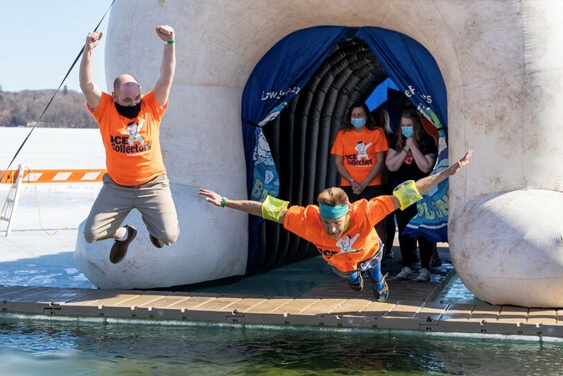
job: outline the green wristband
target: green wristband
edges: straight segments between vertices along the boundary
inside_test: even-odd
[[[226,197],[222,197],[221,202],[221,206],[224,208],[226,204],[226,199],[227,201]]]
[[[175,43],[175,40],[170,40],[165,43],[170,45]]]
[[[408,154],[408,150],[405,148],[403,148],[402,151],[406,154]]]

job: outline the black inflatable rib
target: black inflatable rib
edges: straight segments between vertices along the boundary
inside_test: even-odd
[[[263,131],[268,141],[280,180],[280,198],[293,204],[306,205],[314,203],[319,192],[328,187],[339,185],[339,177],[330,154],[334,139],[350,105],[357,101],[366,99],[378,85],[388,77],[365,42],[357,39],[342,41],[300,92],[275,120],[264,126]],[[254,274],[317,255],[317,249],[309,243],[290,233],[281,226],[265,220],[260,229],[258,252],[248,273]]]

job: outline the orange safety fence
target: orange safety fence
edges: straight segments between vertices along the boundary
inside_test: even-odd
[[[65,183],[88,182],[101,182],[104,174],[106,173],[106,169],[70,169],[48,170],[35,170],[25,169],[20,183]],[[5,184],[12,184],[16,183],[19,170],[0,170],[1,176],[0,183]]]

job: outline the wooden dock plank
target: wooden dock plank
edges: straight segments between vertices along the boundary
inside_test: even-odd
[[[357,315],[361,312],[368,306],[372,304],[372,301],[367,300],[363,299],[345,299],[340,305],[336,307],[328,313],[342,315]]]
[[[527,323],[532,324],[557,324],[557,309],[529,309]]]
[[[228,312],[233,310],[233,308],[228,308],[236,303],[241,301],[242,298],[219,297],[219,298],[212,299],[198,306],[190,309],[192,310],[211,311],[218,311],[216,312],[224,311]]]
[[[252,307],[245,312],[250,313],[266,313],[279,312],[282,308],[293,300],[289,298],[268,298],[262,302]]]
[[[307,309],[316,303],[319,299],[292,299],[291,301],[272,312],[293,313],[300,314]]]
[[[344,304],[345,300],[341,299],[320,299],[308,307],[300,313],[311,315],[323,314],[327,314],[337,310],[340,306]]]
[[[0,303],[0,312],[17,312],[48,315],[93,316],[171,320],[184,320],[283,325],[313,325],[356,328],[360,327],[369,328],[428,331],[513,334],[526,335],[546,335],[563,337],[563,323],[558,310],[466,304],[445,304],[411,300],[393,301],[382,303],[361,299],[262,298],[207,296],[192,296],[188,293],[167,295],[164,291],[160,295],[138,291],[107,292],[109,291],[72,289],[0,287],[0,296],[4,297]],[[67,302],[55,303],[49,298],[63,295],[71,299]]]
[[[213,322],[252,323],[267,325],[299,325],[428,331],[526,335],[563,337],[563,310],[547,309],[532,309],[509,306],[495,306],[483,304],[453,304],[432,302],[432,297],[453,271],[446,265],[439,276],[434,276],[430,283],[421,283],[414,281],[396,281],[389,277],[390,299],[383,303],[374,301],[369,280],[366,276],[365,290],[358,294],[351,290],[344,279],[335,276],[297,297],[253,296],[246,294],[210,294],[198,292],[131,291],[15,286],[0,286],[0,314],[13,312],[54,316],[129,318],[159,320],[187,320]],[[396,270],[400,265],[390,263],[385,267]]]
[[[94,290],[86,289],[69,289],[59,288],[55,289],[46,287],[35,287],[33,288],[27,288],[16,290],[8,294],[2,294],[1,299],[8,299],[13,302],[31,302],[29,301],[47,303],[64,303],[71,300],[84,298],[91,295]]]

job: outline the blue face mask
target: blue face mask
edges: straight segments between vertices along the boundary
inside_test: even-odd
[[[360,128],[364,126],[365,126],[366,122],[366,118],[352,118],[351,120],[351,124],[356,128]]]
[[[412,137],[413,133],[413,127],[411,126],[402,126],[401,129],[402,134],[407,138],[408,138]]]

